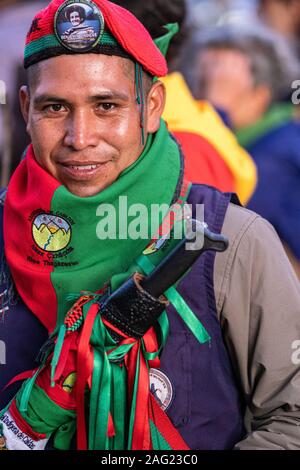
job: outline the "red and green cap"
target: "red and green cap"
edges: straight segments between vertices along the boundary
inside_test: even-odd
[[[153,76],[165,76],[168,70],[166,60],[164,56],[155,44],[145,27],[127,10],[106,0],[63,0],[52,0],[47,7],[35,15],[26,39],[24,62],[24,67],[27,68],[43,60],[62,55],[71,54],[92,53],[118,56],[128,58],[141,65],[143,69]]]

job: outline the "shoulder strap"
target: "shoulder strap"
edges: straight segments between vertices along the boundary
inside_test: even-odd
[[[4,205],[5,200],[7,192],[7,188],[3,188],[5,189],[0,189],[0,205]]]

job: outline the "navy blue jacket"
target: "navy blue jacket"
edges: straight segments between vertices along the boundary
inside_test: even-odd
[[[213,279],[215,253],[207,252],[195,263],[192,269],[179,284],[178,290],[211,336],[211,341],[200,345],[171,305],[167,310],[170,326],[170,333],[161,358],[161,371],[169,378],[175,395],[166,412],[190,448],[203,450],[232,449],[245,435],[243,421],[244,411],[235,381],[228,354],[224,345],[221,328],[217,316]],[[6,343],[6,364],[0,365],[0,390],[4,387],[10,379],[19,373],[37,367],[35,360],[40,348],[47,339],[47,332],[19,298],[15,304],[6,297],[5,301],[9,307],[0,324],[0,340]],[[220,234],[231,195],[225,195],[210,187],[199,185],[193,185],[187,202],[193,205],[204,204],[205,210],[205,220],[212,231]],[[20,384],[15,384],[0,393],[0,409],[12,398]],[[0,252],[3,251],[2,217],[3,207],[0,206]],[[9,287],[8,273],[6,268],[5,280],[0,283],[0,294]],[[5,268],[2,264],[3,273]]]
[[[291,121],[269,132],[247,147],[247,149],[257,164],[259,177],[257,189],[249,203],[248,207],[268,220],[275,228],[280,237],[289,247],[296,258],[300,261],[300,145],[300,123]]]

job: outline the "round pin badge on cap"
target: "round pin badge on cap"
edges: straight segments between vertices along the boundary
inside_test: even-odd
[[[87,0],[82,0],[76,1],[72,0],[68,0],[62,4],[57,11],[54,20],[54,27],[55,33],[60,43],[66,48],[75,52],[86,52],[94,48],[103,34],[105,24],[103,16],[99,8],[94,2]]]

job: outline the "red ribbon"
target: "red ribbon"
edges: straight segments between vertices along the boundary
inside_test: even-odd
[[[140,364],[136,402],[134,426],[132,440],[132,450],[147,450],[151,449],[151,436],[149,422],[149,397],[150,393],[149,372],[148,367],[141,348],[141,340],[138,340],[134,345],[125,358],[125,363],[128,373],[128,380],[130,397],[132,401],[133,390],[135,379],[138,356],[139,354]],[[146,352],[150,353],[157,351],[158,346],[154,328],[150,328],[143,338]],[[156,359],[150,362],[151,366],[159,367],[159,358]],[[127,341],[125,340],[122,344],[123,344]]]
[[[76,392],[77,412],[77,446],[78,450],[87,450],[87,442],[85,416],[84,397],[86,384],[87,384],[92,373],[93,367],[93,350],[89,343],[92,332],[93,326],[99,310],[99,306],[95,302],[90,308],[87,314],[83,327],[79,342],[77,356],[77,378],[75,392]]]
[[[166,413],[162,410],[152,394],[150,394],[149,408],[149,412],[150,418],[154,423],[160,433],[163,437],[168,443],[172,450],[190,450],[189,448],[179,433],[170,420]]]
[[[9,382],[2,390],[2,391],[6,390],[9,386],[18,381],[21,381],[32,377],[37,370],[38,369],[33,369],[21,373],[17,375],[12,379]]]

